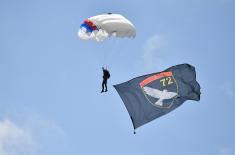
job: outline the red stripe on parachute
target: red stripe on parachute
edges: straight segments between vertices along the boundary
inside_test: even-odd
[[[97,30],[97,28],[95,24],[91,21],[89,20],[85,20],[84,23],[88,25],[89,25],[90,28],[92,28],[92,30]]]

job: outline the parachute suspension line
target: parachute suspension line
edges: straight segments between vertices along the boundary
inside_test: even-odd
[[[99,56],[103,59],[102,61],[102,65],[105,66],[114,60],[109,58],[113,55],[117,47],[118,39],[116,41],[114,38],[124,38],[124,37],[133,38],[136,36],[136,30],[134,25],[126,18],[120,14],[116,14],[110,13],[107,14],[103,14],[90,17],[84,20],[80,26],[80,28],[78,31],[78,35],[80,39],[85,40],[93,40],[99,42],[101,42],[107,39],[111,40],[107,42],[111,50],[106,50],[104,49],[106,48],[101,46],[103,50],[101,55],[104,54],[103,56]],[[112,37],[113,39],[108,39]]]
[[[101,47],[100,49],[102,52],[100,54],[100,59],[101,57],[100,64],[103,65],[101,66],[105,68],[107,65],[107,59],[108,57],[107,56],[109,51],[108,51],[106,47],[106,43],[100,43]]]
[[[105,67],[107,66],[107,56],[108,52],[104,47],[103,50],[104,48],[103,57],[102,66]],[[103,45],[104,45],[104,44],[103,43]]]
[[[107,56],[105,61],[106,63],[106,66],[109,66],[107,64],[113,64],[111,63],[114,59],[114,56],[113,55],[117,52],[117,48],[119,41],[119,39],[115,39],[110,51],[106,51],[106,54],[105,55]]]

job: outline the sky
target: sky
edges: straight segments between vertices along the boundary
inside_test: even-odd
[[[235,78],[234,67],[235,6],[235,0],[137,0],[102,1],[94,0],[40,0],[36,1],[28,0],[0,0],[0,155],[115,155],[124,154],[147,155],[196,155],[200,154],[213,155],[235,155],[235,115],[234,111],[235,107]],[[133,127],[127,111],[118,94],[112,86],[142,75],[161,71],[169,67],[184,63],[188,63],[196,67],[197,80],[201,86],[201,98],[200,102],[192,101],[187,101],[177,109],[137,129],[137,134],[133,135]],[[78,38],[77,32],[82,21],[89,17],[108,12],[119,13],[125,16],[136,26],[137,36],[133,39],[123,38],[125,39],[109,38],[100,44],[94,41],[83,41]],[[102,66],[107,67],[111,73],[111,77],[108,82],[108,92],[101,94]]]

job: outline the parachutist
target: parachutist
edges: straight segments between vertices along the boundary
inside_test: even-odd
[[[107,80],[110,78],[110,74],[108,70],[106,68],[105,70],[103,66],[102,68],[103,72],[103,76],[102,89],[101,93],[109,91],[107,89]]]

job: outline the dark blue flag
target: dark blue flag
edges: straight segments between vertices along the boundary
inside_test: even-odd
[[[162,72],[154,73],[138,77],[126,82],[120,84],[114,85],[115,88],[119,94],[124,103],[133,123],[134,129],[138,128],[138,127],[172,111],[173,110],[183,104],[184,101],[191,100],[200,101],[200,86],[196,80],[196,75],[195,68],[188,64],[181,64],[169,68]]]

